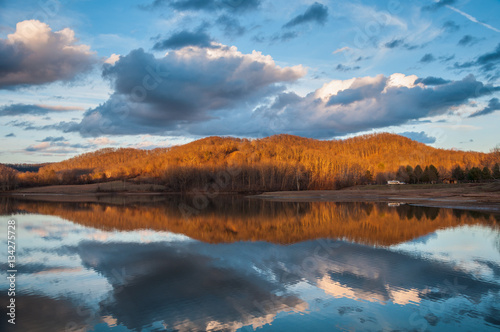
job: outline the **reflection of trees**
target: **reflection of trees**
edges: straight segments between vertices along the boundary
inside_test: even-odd
[[[388,207],[384,204],[323,202],[317,203],[302,202],[298,203],[247,199],[237,196],[223,196],[207,201],[203,208],[194,212],[186,219],[179,206],[193,206],[193,197],[165,196],[161,202],[157,196],[150,202],[113,204],[97,203],[67,203],[24,201],[12,201],[13,209],[34,213],[56,215],[80,224],[106,230],[122,230],[151,229],[184,234],[192,238],[206,242],[215,243],[243,241],[263,241],[288,244],[318,238],[340,238],[365,244],[380,245],[390,245],[407,241],[447,227],[478,224],[497,226],[498,221],[491,215],[478,212],[450,210],[431,207],[420,207],[404,205],[396,208]]]

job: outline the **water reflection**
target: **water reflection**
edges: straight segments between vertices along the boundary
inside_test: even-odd
[[[44,202],[29,200],[8,199],[3,205],[11,213],[18,211],[37,214],[54,215],[82,225],[108,230],[128,231],[139,229],[149,229],[159,231],[166,231],[183,234],[191,238],[210,243],[224,243],[240,241],[263,241],[284,244],[295,243],[322,237],[341,239],[372,245],[391,245],[411,240],[425,235],[439,229],[461,225],[485,225],[497,228],[500,217],[480,212],[401,205],[397,207],[389,207],[385,204],[361,203],[336,203],[332,202],[310,203],[273,202],[255,199],[248,199],[238,196],[220,197],[210,201],[201,209],[195,209],[197,198],[173,196],[104,197],[99,200],[111,202]]]
[[[205,210],[185,221],[178,209],[179,197],[158,202],[136,203],[63,203],[10,200],[3,206],[18,221],[21,244],[19,251],[19,311],[23,313],[15,331],[74,331],[81,330],[110,331],[202,331],[303,330],[328,331],[341,329],[358,330],[494,330],[500,327],[500,253],[495,247],[499,234],[496,217],[492,215],[442,209],[355,203],[274,203],[232,198],[212,202]],[[6,289],[5,274],[1,274],[0,292]],[[2,321],[2,331],[10,327]]]

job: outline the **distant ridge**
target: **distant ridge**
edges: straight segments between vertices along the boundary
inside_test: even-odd
[[[442,177],[450,176],[452,168],[458,165],[463,168],[480,167],[491,167],[499,161],[497,154],[448,150],[434,148],[402,136],[388,133],[381,133],[359,136],[341,140],[319,140],[284,134],[258,139],[246,139],[227,137],[207,137],[184,145],[150,150],[127,148],[108,148],[80,155],[61,162],[49,164],[41,168],[38,173],[27,173],[19,175],[21,182],[43,184],[65,184],[86,183],[120,179],[124,179],[165,184],[174,191],[181,191],[205,187],[216,181],[216,175],[225,176],[229,174],[231,183],[225,185],[228,190],[274,190],[329,189],[394,177],[400,167],[409,165],[413,168],[418,165],[424,168],[430,165],[434,165]]]

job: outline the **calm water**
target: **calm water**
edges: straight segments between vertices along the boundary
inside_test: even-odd
[[[500,329],[500,216],[456,210],[361,203],[277,203],[233,197],[220,197],[213,200],[155,196],[151,197],[103,197],[97,202],[75,203],[29,201],[7,199],[1,200],[0,215],[1,254],[0,297],[2,308],[1,330],[26,331],[333,331],[339,330],[358,331],[402,330],[417,331],[486,331]],[[6,321],[7,288],[6,273],[7,222],[11,218],[17,222],[17,322],[15,330]]]

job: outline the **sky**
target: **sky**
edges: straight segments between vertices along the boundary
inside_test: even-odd
[[[226,136],[255,138],[284,133],[320,139],[336,139],[377,132],[392,132],[440,148],[488,152],[500,143],[500,0],[337,1],[230,0],[144,0],[140,1],[48,0],[0,1],[0,163],[30,163],[58,161],[101,148],[130,147],[148,149],[182,144],[207,136]]]

